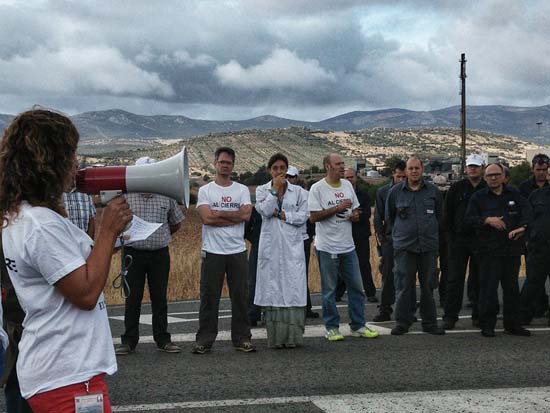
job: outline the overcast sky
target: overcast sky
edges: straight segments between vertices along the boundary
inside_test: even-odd
[[[495,104],[530,106],[550,104],[550,2],[543,0],[478,1],[460,0],[377,1],[329,0],[162,0],[73,1],[55,0],[0,0],[0,113],[17,113],[38,103],[69,113],[118,108],[141,114],[176,114],[205,119],[243,119],[266,114],[311,121],[320,120],[354,110],[370,110],[396,107],[417,110],[435,109],[459,104],[459,57],[465,51],[467,59],[467,96],[469,104]]]

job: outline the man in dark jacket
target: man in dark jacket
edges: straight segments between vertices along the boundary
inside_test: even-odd
[[[474,251],[475,233],[471,228],[467,228],[464,224],[465,215],[469,200],[474,193],[487,186],[483,179],[484,169],[484,161],[482,157],[476,154],[471,154],[466,160],[466,178],[453,184],[448,191],[445,199],[443,220],[449,240],[448,248],[449,254],[449,273],[443,319],[445,330],[453,329],[457,321],[463,301],[466,268],[469,264],[468,291],[468,297],[472,305],[472,322],[478,326],[478,297],[479,293],[478,266]]]
[[[416,288],[416,275],[418,275],[421,290],[420,309],[423,331],[435,335],[442,335],[446,332],[437,326],[437,315],[435,303],[433,296],[433,289],[437,288],[437,276],[436,269],[439,246],[439,229],[443,209],[441,192],[433,184],[424,181],[423,176],[424,169],[421,160],[412,156],[407,162],[406,181],[394,186],[389,192],[386,204],[385,219],[392,230],[392,234],[394,253],[396,300],[395,318],[397,325],[391,331],[391,335],[401,335],[406,333],[413,322],[412,305],[411,301],[412,295],[411,291]]]
[[[393,248],[390,230],[386,224],[385,217],[385,206],[388,193],[393,186],[402,182],[405,178],[406,163],[401,160],[394,165],[392,172],[392,181],[377,190],[376,195],[374,217],[373,221],[377,242],[379,245],[380,264],[379,268],[382,275],[382,288],[379,309],[379,314],[374,317],[373,321],[378,322],[388,321],[391,319],[392,307],[395,301],[395,294],[393,268]],[[413,303],[416,305],[416,298]]]
[[[533,176],[520,184],[518,188],[523,196],[528,199],[530,195],[539,189],[544,188],[549,186],[548,177],[548,169],[550,166],[550,159],[546,154],[539,153],[532,158],[532,170]],[[544,282],[541,286],[541,294],[537,294],[537,300],[535,306],[535,317],[542,317],[548,309],[549,303],[549,298],[545,290]],[[541,275],[536,275],[530,276],[528,275],[522,287],[522,291],[528,287],[530,280],[538,277]],[[530,266],[530,268],[536,268],[536,266]],[[526,256],[526,262],[528,259],[527,254]]]
[[[479,317],[481,333],[484,337],[494,337],[497,318],[498,286],[500,281],[503,290],[504,312],[504,328],[506,333],[514,335],[529,336],[530,332],[522,327],[520,323],[520,299],[518,283],[518,275],[521,256],[525,247],[523,235],[532,216],[531,209],[526,199],[521,195],[519,191],[503,184],[504,168],[499,164],[490,164],[485,171],[485,179],[488,186],[472,195],[466,213],[465,223],[475,229],[477,243],[476,248],[479,261],[480,294],[479,303]]]

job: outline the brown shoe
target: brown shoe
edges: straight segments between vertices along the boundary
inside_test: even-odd
[[[171,342],[169,342],[158,346],[158,351],[169,353],[179,353],[181,352],[181,348],[173,343]]]

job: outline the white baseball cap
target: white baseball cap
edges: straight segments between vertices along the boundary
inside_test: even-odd
[[[145,157],[141,157],[136,160],[135,165],[142,165],[155,163],[155,159],[151,158],[148,156],[143,156]]]
[[[293,166],[289,166],[287,171],[286,174],[287,175],[295,177],[299,176],[299,172],[297,168]]]
[[[470,154],[467,158],[465,163],[467,167],[469,165],[483,166],[485,163],[484,159],[478,154]]]

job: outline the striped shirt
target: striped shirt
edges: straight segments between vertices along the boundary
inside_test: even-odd
[[[63,193],[63,200],[66,211],[71,222],[85,232],[88,232],[88,227],[90,220],[96,216],[96,210],[91,198],[89,195],[74,190],[72,191]]]
[[[141,250],[155,250],[167,247],[172,238],[170,232],[170,226],[174,226],[183,221],[184,217],[182,210],[175,200],[162,195],[154,194],[128,193],[125,196],[130,208],[135,215],[150,223],[162,223],[163,225],[148,238],[142,241],[138,241],[129,245],[133,248]]]

